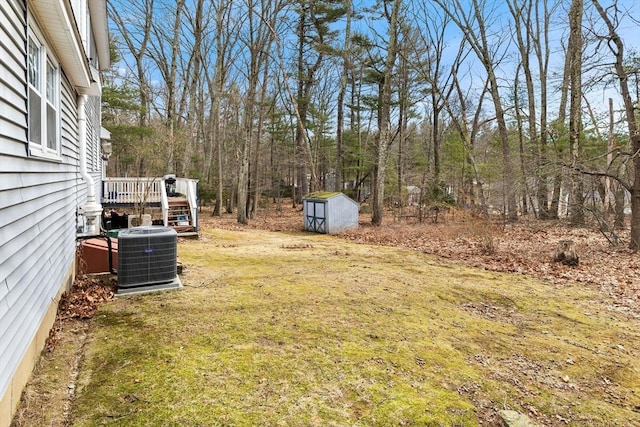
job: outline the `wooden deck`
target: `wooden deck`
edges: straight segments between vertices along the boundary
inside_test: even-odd
[[[184,178],[174,178],[175,184],[169,187],[170,194],[163,178],[156,178],[116,177],[118,178],[104,178],[101,202],[105,212],[104,226],[108,229],[127,228],[135,224],[160,225],[173,228],[182,236],[186,237],[188,232],[197,234],[198,227],[197,208],[197,181]]]

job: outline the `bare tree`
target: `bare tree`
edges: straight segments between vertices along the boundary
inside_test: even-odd
[[[258,81],[259,93],[256,93],[257,115],[255,122],[255,134],[253,148],[253,155],[250,161],[249,196],[248,215],[253,218],[256,212],[259,199],[260,190],[259,186],[261,165],[261,148],[264,132],[264,127],[269,106],[268,93],[271,85],[275,84],[275,79],[270,78],[273,72],[272,66],[274,55],[272,54],[275,34],[269,29],[277,28],[279,19],[286,5],[286,1],[260,0],[260,16],[254,40],[260,50],[259,57],[259,70],[262,74]],[[267,21],[269,25],[259,25]]]
[[[424,52],[424,59],[419,66],[419,76],[427,82],[431,108],[430,124],[433,130],[431,134],[431,145],[433,152],[433,179],[437,185],[440,180],[440,149],[442,142],[442,133],[439,129],[440,123],[440,115],[453,90],[454,86],[451,81],[453,76],[449,72],[449,68],[445,62],[446,34],[451,20],[449,16],[445,14],[436,13],[428,7],[428,3],[422,2],[417,2],[414,14],[421,32],[423,46],[427,46]]]
[[[187,86],[183,92],[179,116],[186,116],[189,131],[185,141],[180,170],[183,176],[188,176],[196,143],[201,141],[204,137],[205,110],[203,96],[204,92],[203,77],[203,49],[205,25],[208,23],[204,21],[205,13],[204,0],[196,0],[194,5],[195,11],[186,10],[187,19],[184,27],[189,28],[193,37],[193,43],[189,48],[191,52],[185,74]]]
[[[422,58],[416,66],[418,71],[418,78],[426,83],[430,110],[429,119],[429,131],[425,146],[431,153],[433,167],[431,177],[431,188],[438,189],[441,183],[441,148],[443,143],[444,133],[442,126],[442,114],[447,108],[447,104],[456,87],[453,81],[462,61],[468,54],[464,39],[460,43],[456,57],[452,64],[446,64],[447,34],[452,19],[446,14],[434,11],[428,3],[417,1],[414,5],[414,15],[421,39],[421,43],[414,46],[424,46],[423,51],[416,51],[415,58]],[[422,188],[423,193],[427,188]]]
[[[237,202],[238,206],[237,217],[238,223],[247,224],[250,206],[249,201],[251,187],[253,192],[253,200],[257,202],[257,167],[259,151],[259,142],[262,132],[263,113],[256,110],[261,107],[266,97],[267,74],[265,70],[269,63],[269,57],[275,34],[272,30],[275,26],[279,14],[282,8],[282,2],[273,2],[266,0],[245,0],[248,13],[246,20],[246,30],[242,39],[248,55],[248,65],[246,69],[247,91],[244,98],[243,125],[244,133],[239,151],[239,165],[237,195]],[[251,161],[255,165],[253,176],[249,175]],[[260,79],[263,75],[262,89]]]
[[[521,63],[517,65],[514,83],[513,94],[514,112],[516,123],[518,136],[521,172],[523,177],[524,192],[522,194],[522,213],[527,215],[529,202],[526,200],[530,197],[528,181],[530,174],[528,166],[530,162],[525,147],[527,143],[525,134],[526,132],[523,115],[524,109],[521,102],[520,75],[524,65]],[[535,116],[535,110],[533,111],[528,111],[525,115],[529,114]]]
[[[489,92],[493,102],[499,139],[501,144],[503,166],[504,170],[503,185],[505,196],[505,213],[509,220],[517,220],[516,184],[512,165],[511,152],[503,102],[498,81],[496,70],[503,58],[504,52],[502,52],[504,39],[496,36],[490,38],[489,33],[491,15],[492,11],[487,9],[486,0],[471,0],[468,12],[459,0],[434,0],[460,29],[463,35],[478,58],[487,74],[489,85]]]
[[[605,9],[598,0],[591,0],[606,26],[608,32],[604,37],[608,47],[614,57],[613,67],[619,86],[625,109],[626,120],[633,160],[633,180],[631,184],[625,184],[626,189],[631,193],[631,236],[629,247],[633,250],[640,250],[640,136],[635,112],[636,108],[632,100],[629,88],[629,73],[625,66],[625,45],[618,31],[619,17],[620,11],[617,6],[617,2]]]
[[[347,85],[352,66],[351,32],[352,12],[352,0],[344,0],[345,13],[346,19],[344,35],[344,44],[340,54],[342,62],[342,72],[340,78],[340,85],[337,98],[336,127],[336,152],[335,191],[343,191],[344,181],[344,116],[345,98],[347,90]]]
[[[378,125],[378,132],[376,136],[376,160],[374,168],[374,179],[372,207],[372,224],[380,226],[383,220],[385,178],[390,145],[393,141],[393,133],[390,126],[392,95],[392,83],[398,52],[398,41],[400,26],[400,9],[402,4],[402,0],[393,0],[390,6],[384,1],[384,13],[388,20],[388,42],[386,48],[386,58],[384,62],[384,68],[380,76],[378,99],[379,106]]]
[[[547,90],[547,82],[550,50],[549,45],[549,31],[551,12],[554,6],[549,7],[549,1],[519,0],[508,0],[507,4],[514,21],[514,37],[516,46],[520,55],[520,63],[525,79],[527,107],[526,114],[528,134],[528,138],[532,151],[535,170],[538,218],[545,219],[549,217],[547,176],[545,169],[547,162],[547,105],[548,101]],[[537,88],[534,82],[537,77],[539,81]],[[515,115],[521,115],[519,109]],[[538,114],[538,105],[541,110]],[[526,160],[522,159],[523,165]],[[526,200],[526,195],[522,198]]]
[[[140,105],[138,120],[138,125],[143,127],[149,125],[149,107],[150,97],[146,63],[147,59],[149,42],[151,35],[151,30],[154,23],[154,0],[144,0],[141,2],[126,2],[129,13],[125,15],[127,20],[118,12],[124,8],[120,3],[113,1],[107,3],[108,7],[109,17],[115,24],[118,31],[119,38],[121,38],[129,54],[133,57],[135,69],[136,83],[138,90]]]
[[[250,150],[254,135],[254,109],[256,102],[256,95],[258,88],[258,78],[264,56],[260,53],[264,48],[263,34],[256,32],[259,21],[260,10],[253,0],[247,0],[247,35],[243,39],[249,53],[247,75],[247,92],[244,99],[243,126],[244,133],[240,142],[240,147],[238,151],[239,163],[237,189],[237,221],[242,224],[247,224],[248,220],[247,211],[247,205],[249,186],[249,164]]]
[[[159,100],[161,103],[155,107],[161,114],[166,131],[166,173],[175,173],[175,145],[177,114],[177,94],[181,84],[178,67],[181,53],[180,42],[184,8],[186,0],[178,0],[159,5],[164,14],[161,19],[155,21],[151,28],[152,36],[149,41],[149,48],[150,58],[162,76],[164,86]],[[167,31],[166,22],[170,23],[170,31]]]
[[[581,140],[583,128],[582,121],[582,55],[583,43],[582,30],[583,0],[572,0],[569,12],[569,26],[570,32],[567,59],[569,63],[570,100],[569,111],[569,147],[571,164],[575,167],[581,159],[582,147]],[[584,223],[584,213],[583,208],[584,190],[580,175],[573,174],[573,200],[571,208],[571,222],[575,225],[580,225]]]
[[[228,1],[212,2],[212,6],[207,12],[209,26],[214,28],[207,33],[202,45],[203,49],[203,74],[207,82],[209,102],[208,144],[204,153],[204,175],[208,183],[212,183],[211,172],[215,157],[216,192],[215,205],[213,211],[213,215],[222,215],[225,176],[223,172],[224,161],[223,152],[225,130],[221,119],[223,98],[228,79],[234,48],[237,40],[239,27],[233,14],[233,1]]]
[[[444,104],[449,115],[453,127],[458,134],[463,145],[467,161],[471,167],[473,175],[472,180],[475,184],[470,183],[469,187],[468,196],[471,200],[470,204],[484,216],[488,215],[488,208],[485,196],[482,179],[476,158],[475,149],[478,136],[482,129],[490,120],[482,117],[484,100],[488,92],[488,79],[484,82],[483,87],[476,101],[471,103],[469,93],[465,92],[461,84],[460,68],[465,54],[464,42],[459,49],[457,57],[452,66],[451,71],[453,92],[450,100]],[[476,104],[475,112],[470,110],[469,104]]]

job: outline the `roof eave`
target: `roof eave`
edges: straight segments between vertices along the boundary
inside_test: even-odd
[[[89,8],[91,16],[92,28],[98,55],[98,61],[100,70],[107,70],[111,68],[110,57],[110,52],[109,37],[107,15],[106,0],[94,0],[89,2]]]
[[[65,0],[39,0],[28,2],[39,23],[56,53],[65,73],[75,87],[80,88],[89,88],[92,82],[92,78],[89,61],[85,53],[80,35],[69,2]]]

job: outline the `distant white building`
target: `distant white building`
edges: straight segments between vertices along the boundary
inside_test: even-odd
[[[407,196],[407,204],[411,206],[416,206],[420,203],[421,197],[421,191],[420,187],[419,187],[411,185],[404,187],[406,188]]]

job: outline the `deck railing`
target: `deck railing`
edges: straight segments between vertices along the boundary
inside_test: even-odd
[[[162,178],[126,178],[119,177],[115,178],[103,178],[103,194],[102,203],[129,204],[154,203],[160,203],[162,200],[162,193],[164,190],[164,186]]]
[[[185,195],[188,201],[193,225],[196,231],[198,230],[198,208],[197,187],[198,181],[193,179],[181,178],[177,178],[176,183],[176,191],[180,193]]]
[[[168,225],[168,221],[169,207],[167,191],[166,192],[166,187],[164,179],[162,179],[161,203],[162,212],[163,224],[166,228]]]

